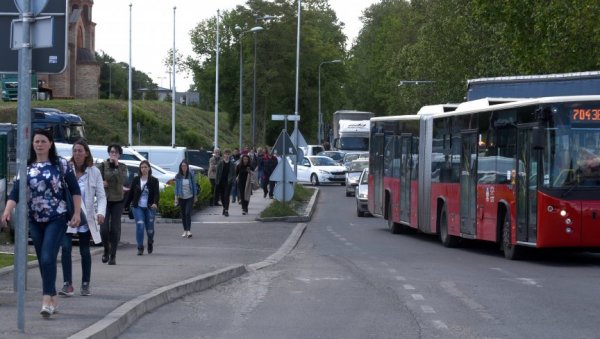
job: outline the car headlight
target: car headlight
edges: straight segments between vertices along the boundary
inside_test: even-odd
[[[329,171],[319,169],[318,172],[321,174],[325,174],[327,175],[331,173],[329,172],[327,172]]]
[[[358,196],[359,198],[364,199],[368,199],[368,193],[360,193]]]

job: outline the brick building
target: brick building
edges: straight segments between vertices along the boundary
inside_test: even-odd
[[[38,74],[38,81],[44,81],[44,87],[52,89],[52,97],[59,98],[97,99],[99,96],[99,89],[100,67],[95,58],[95,28],[96,24],[92,21],[92,11],[94,0],[69,0],[68,15],[69,20],[68,27],[68,59],[66,68],[64,72],[60,74]]]

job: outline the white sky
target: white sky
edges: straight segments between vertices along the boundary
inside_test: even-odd
[[[131,63],[134,68],[147,74],[161,87],[169,88],[169,75],[162,62],[169,49],[173,47],[173,18],[175,17],[175,48],[185,56],[192,55],[189,33],[201,20],[215,16],[218,9],[222,11],[234,9],[238,5],[245,5],[245,0],[95,0],[91,19],[96,23],[96,51],[103,51],[112,57],[118,62],[129,62],[129,23],[130,11],[129,4],[132,4],[131,12],[132,50]],[[340,21],[345,23],[344,33],[349,37],[349,46],[358,33],[362,25],[359,19],[363,10],[379,0],[328,0]],[[191,77],[186,79],[183,75],[177,75],[176,82],[177,91],[184,91],[188,89],[191,82]],[[174,16],[173,7],[177,7]]]

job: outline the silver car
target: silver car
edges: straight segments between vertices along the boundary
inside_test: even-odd
[[[359,178],[364,169],[368,167],[369,163],[368,159],[361,158],[356,160],[351,161],[347,167],[349,169],[346,173],[346,179],[345,183],[346,187],[346,196],[355,196],[355,189],[358,184]]]
[[[357,216],[362,217],[366,215],[370,215],[370,212],[368,210],[368,168],[365,168],[360,175],[358,184],[356,187],[356,191],[355,198],[356,196]]]

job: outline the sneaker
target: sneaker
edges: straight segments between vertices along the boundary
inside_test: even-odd
[[[90,296],[91,294],[91,292],[89,282],[83,282],[81,286],[81,293],[80,291],[81,296]]]
[[[187,236],[188,238],[192,238],[192,234],[191,231],[187,231]]]
[[[42,316],[42,317],[47,319],[48,318],[54,313],[53,307],[49,305],[43,305],[41,310],[40,313]]]
[[[62,289],[58,292],[59,295],[68,297],[73,296],[74,292],[74,289],[70,282],[64,282]]]

